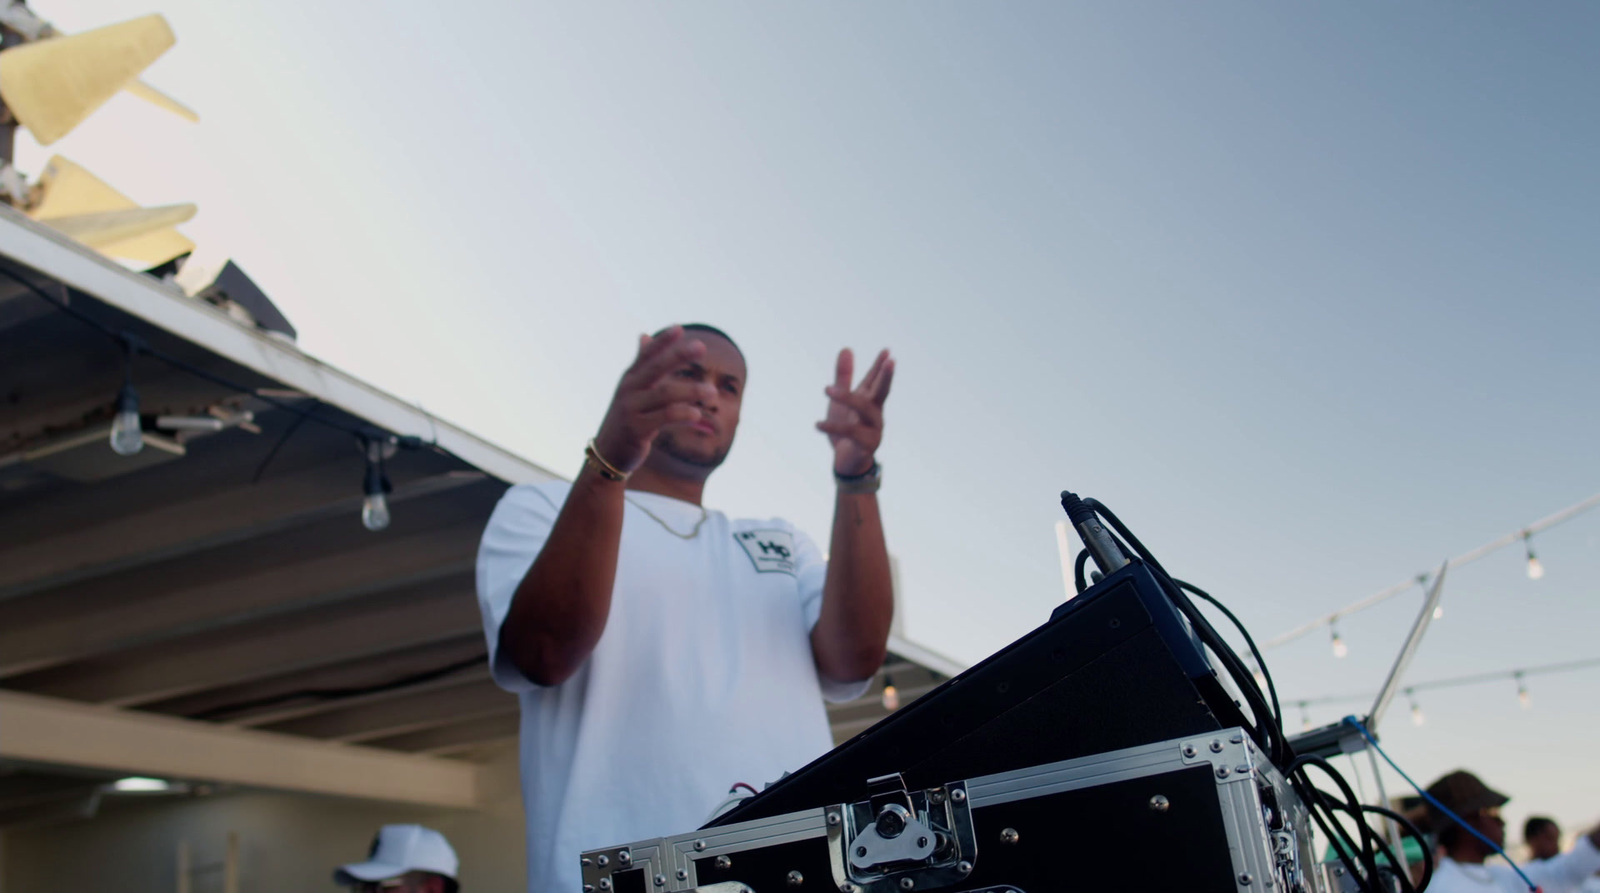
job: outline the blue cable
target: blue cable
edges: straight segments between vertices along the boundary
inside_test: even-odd
[[[1494,842],[1467,823],[1437,799],[1425,790],[1394,762],[1360,720],[1353,716],[1346,716],[1343,721],[1359,731],[1375,751],[1426,801],[1490,847],[1507,862],[1528,887],[1531,893],[1540,893],[1540,887],[1531,880],[1501,846]]]

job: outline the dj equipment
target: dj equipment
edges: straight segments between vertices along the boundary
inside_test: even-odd
[[[1060,607],[1043,626],[694,832],[583,853],[583,893],[943,893],[1056,893],[1067,890],[1188,891],[1192,893],[1308,893],[1353,885],[1365,893],[1416,893],[1407,876],[1379,866],[1395,854],[1363,818],[1375,812],[1405,821],[1380,807],[1363,806],[1334,767],[1315,753],[1298,755],[1282,734],[1275,692],[1251,641],[1262,685],[1189,599],[1188,592],[1239,621],[1209,595],[1171,576],[1105,505],[1063,492],[1062,503],[1087,548],[1077,567],[1079,595]],[[1312,822],[1334,844],[1338,861],[1325,869],[1313,857]],[[1081,577],[1089,556],[1106,576],[1090,588]],[[1337,784],[1338,795],[1316,788],[1307,769]],[[1322,749],[1344,746],[1331,736]],[[1339,822],[1350,817],[1359,835]]]
[[[861,799],[867,795],[867,779],[899,772],[912,788],[932,787],[954,779],[994,774],[1242,724],[1242,714],[1211,665],[1189,625],[1163,591],[1147,565],[1135,559],[1059,608],[1046,624],[711,822],[719,826]]]
[[[1186,891],[1193,893],[1299,893],[1322,886],[1313,854],[1307,815],[1284,778],[1240,727],[1222,729],[1009,772],[908,786],[899,774],[872,780],[869,794],[856,799],[583,854],[583,893],[901,893],[947,889],[967,893],[1048,893],[1067,890]]]

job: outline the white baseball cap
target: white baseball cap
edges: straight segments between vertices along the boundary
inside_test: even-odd
[[[444,836],[438,831],[415,824],[383,825],[374,839],[366,862],[343,865],[334,872],[334,880],[341,885],[388,880],[412,871],[430,872],[455,880],[459,863],[455,852]]]

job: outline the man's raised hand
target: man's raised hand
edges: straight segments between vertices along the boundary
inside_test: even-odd
[[[609,462],[629,474],[643,464],[660,429],[668,424],[699,421],[702,417],[702,403],[712,401],[717,393],[710,382],[675,377],[673,373],[687,364],[699,361],[705,355],[705,345],[698,340],[686,340],[682,327],[674,326],[655,337],[641,334],[637,357],[621,378],[596,439],[596,449]]]
[[[841,350],[837,360],[834,384],[824,389],[830,401],[826,418],[817,424],[817,428],[827,434],[834,449],[834,472],[849,477],[864,474],[872,468],[876,451],[881,443],[883,427],[883,407],[891,386],[895,363],[887,349],[880,352],[871,368],[855,388],[851,388],[853,373],[853,353],[848,348]]]

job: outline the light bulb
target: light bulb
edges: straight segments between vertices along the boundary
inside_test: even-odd
[[[1336,628],[1332,630],[1331,644],[1333,655],[1337,658],[1345,658],[1348,654],[1348,648]]]
[[[143,443],[138,396],[131,384],[125,384],[119,395],[117,409],[111,428],[109,440],[112,450],[120,455],[129,456],[136,454],[142,449]]]
[[[363,525],[370,531],[382,531],[390,525],[391,516],[386,496],[392,489],[382,467],[381,444],[368,444],[368,458],[363,488],[364,496],[361,515]]]
[[[1539,580],[1544,576],[1545,572],[1542,564],[1538,558],[1530,553],[1527,562],[1527,577],[1531,580]]]
[[[1444,610],[1442,605],[1436,605],[1433,611],[1432,618],[1435,620],[1441,620],[1444,615]]]
[[[120,792],[161,793],[172,789],[172,784],[165,780],[148,777],[135,777],[118,778],[112,785],[113,790]]]
[[[1517,677],[1517,695],[1520,706],[1524,709],[1530,708],[1531,704],[1531,696],[1520,674]]]
[[[1411,718],[1414,725],[1419,727],[1423,725],[1425,721],[1425,717],[1419,704],[1413,698],[1410,703]]]
[[[384,530],[390,525],[391,516],[387,501],[386,495],[380,491],[364,496],[361,516],[364,527],[369,530],[376,532]]]
[[[1267,686],[1267,679],[1265,673],[1259,668],[1253,669],[1253,676],[1256,683],[1259,688],[1265,691]]]
[[[1313,724],[1306,703],[1301,703],[1300,707],[1302,715],[1302,731],[1309,731],[1313,728]]]
[[[897,710],[900,705],[900,698],[897,689],[887,677],[882,691],[881,702],[884,709],[891,712]]]

